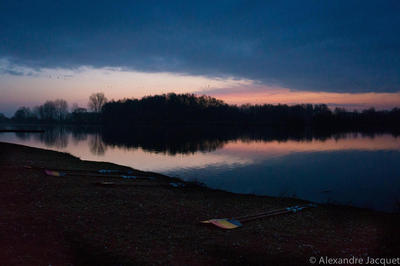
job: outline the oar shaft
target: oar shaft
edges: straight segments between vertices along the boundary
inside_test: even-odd
[[[272,216],[288,213],[293,212],[290,210],[283,210],[283,211],[271,213],[266,214],[253,217],[250,217],[245,219],[241,219],[240,222],[246,222],[258,219],[267,217]]]
[[[126,175],[122,174],[116,175],[99,174],[95,173],[75,172],[64,172],[47,169],[44,169],[45,174],[51,176],[81,176],[98,177],[117,178],[137,179],[144,179],[149,180],[147,179],[152,179],[152,177],[142,177],[130,175]]]
[[[243,216],[235,217],[233,218],[237,220],[246,219],[252,217],[261,216],[259,215],[264,215],[272,213],[274,213],[282,211],[287,210],[287,208],[283,208],[281,209],[277,209],[263,212],[256,214]]]
[[[125,176],[123,175],[114,175],[101,174],[83,173],[66,173],[66,175],[73,176],[82,176],[99,177],[103,177],[120,178]],[[148,177],[139,177],[135,176],[134,179],[151,179]]]
[[[50,170],[68,172],[87,172],[100,173],[101,170],[94,170],[76,169],[66,169],[56,168],[52,168],[48,170]],[[130,171],[117,170],[111,169],[113,170],[105,170],[110,172],[109,173],[129,174],[132,174],[132,172]],[[49,168],[34,166],[30,166],[28,165],[23,167],[33,169],[37,169],[44,170],[42,169],[47,169]]]
[[[202,221],[202,223],[211,223],[219,227],[226,229],[231,229],[236,228],[242,226],[242,224],[241,223],[250,221],[262,218],[289,213],[295,213],[304,209],[309,208],[316,207],[316,205],[311,203],[306,205],[300,206],[295,206],[279,209],[258,214],[250,216],[242,216],[241,220],[237,219],[241,217],[228,219],[229,218],[217,219],[213,219],[205,221]]]
[[[258,216],[249,217],[244,219],[241,219],[240,222],[245,222],[255,220],[261,218],[283,214],[292,212],[295,213],[301,210],[302,210],[313,207],[315,205],[308,205],[304,206],[300,206],[296,208],[287,208],[277,212],[272,212],[258,215]]]

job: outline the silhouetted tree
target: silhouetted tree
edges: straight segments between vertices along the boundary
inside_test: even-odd
[[[67,116],[68,112],[68,104],[65,100],[61,99],[58,99],[54,101],[54,105],[56,109],[56,119],[60,121],[65,120]]]
[[[107,99],[104,94],[105,93],[93,93],[89,98],[88,106],[90,110],[91,110],[94,112],[100,112],[103,106],[103,105],[107,103]]]
[[[32,121],[35,117],[35,116],[32,112],[29,107],[19,107],[17,111],[15,113],[13,117],[13,120],[19,122],[27,122]]]
[[[57,109],[54,102],[52,101],[46,101],[44,104],[39,106],[35,108],[35,112],[41,120],[48,121],[52,121],[56,119],[57,115]]]

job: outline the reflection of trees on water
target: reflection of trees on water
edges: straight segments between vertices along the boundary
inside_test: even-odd
[[[65,148],[68,144],[68,140],[71,138],[74,144],[78,144],[83,141],[87,143],[91,152],[96,155],[103,155],[106,151],[108,146],[114,146],[123,147],[128,149],[141,148],[147,151],[165,153],[173,155],[178,154],[185,154],[199,152],[210,152],[221,148],[227,143],[231,141],[254,142],[254,141],[265,142],[276,141],[281,142],[285,142],[289,140],[305,142],[315,140],[324,141],[328,139],[333,138],[337,140],[350,137],[363,137],[367,136],[373,138],[376,134],[389,133],[387,132],[349,132],[335,131],[337,132],[316,130],[311,128],[302,128],[290,129],[286,128],[254,127],[214,126],[181,126],[169,127],[139,126],[120,129],[112,128],[86,127],[56,127],[46,128],[45,134],[32,134],[18,133],[17,137],[24,140],[28,139],[31,135],[36,140],[46,144],[50,147]]]
[[[70,132],[72,133],[72,139],[74,144],[78,144],[79,142],[86,141],[88,136],[88,133],[81,130],[80,131],[76,130],[78,131],[74,131]]]
[[[223,147],[224,144],[230,139],[212,134],[206,130],[202,130],[198,128],[194,128],[176,127],[172,128],[158,127],[136,127],[126,131],[122,131],[106,128],[103,131],[103,140],[108,145],[130,148],[141,148],[148,151],[160,153],[165,153],[173,155],[178,154],[183,154],[194,153],[199,151],[204,152],[210,152]]]
[[[45,133],[41,134],[35,134],[35,139],[43,143],[47,146],[49,147],[64,148],[68,146],[68,135],[66,129],[62,127],[55,127],[50,129],[46,129]]]
[[[108,145],[130,148],[140,148],[154,152],[161,152],[171,154],[182,154],[198,152],[210,152],[223,147],[227,142],[239,140],[245,142],[251,142],[255,141],[266,142],[274,141],[285,142],[290,140],[299,141],[308,141],[317,140],[324,141],[331,138],[340,139],[347,138],[351,132],[337,132],[317,130],[310,128],[299,128],[291,129],[287,128],[257,127],[212,126],[192,126],[160,127],[140,126],[132,128],[121,130],[113,128],[104,128],[102,134],[104,142]],[[368,132],[368,136],[375,136],[376,133]]]
[[[89,138],[89,147],[92,154],[97,155],[104,155],[107,149],[107,147],[104,143],[100,134],[91,134]]]

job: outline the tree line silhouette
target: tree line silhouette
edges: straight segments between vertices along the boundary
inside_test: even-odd
[[[89,110],[74,104],[69,113],[68,103],[63,99],[58,99],[53,101],[47,100],[44,104],[31,108],[23,106],[18,108],[11,119],[8,118],[2,114],[0,114],[0,123],[14,122],[19,123],[27,123],[34,124],[38,123],[55,124],[59,124],[70,123],[83,125],[86,124],[97,124],[101,123],[101,109],[107,100],[103,93],[93,93],[89,98],[88,106]]]
[[[188,124],[213,124],[236,125],[257,125],[274,126],[295,127],[312,126],[324,128],[360,129],[383,128],[398,128],[400,120],[400,108],[389,110],[377,111],[373,108],[361,111],[348,111],[342,108],[337,108],[332,111],[324,104],[313,105],[309,104],[302,104],[290,106],[286,105],[273,105],[269,104],[259,105],[230,105],[222,101],[209,96],[197,96],[193,94],[179,94],[171,93],[160,95],[143,97],[142,99],[127,99],[108,102],[103,106],[101,114],[104,125],[115,127],[128,127],[140,124],[161,125]]]
[[[25,107],[20,107],[11,119],[0,114],[0,122],[37,123],[69,123],[81,125],[90,124],[101,124],[112,129],[133,127],[139,125],[194,125],[198,124],[217,125],[238,125],[243,126],[252,125],[290,127],[301,127],[308,126],[325,129],[344,130],[380,130],[385,129],[396,130],[400,129],[400,108],[378,111],[372,108],[361,111],[349,111],[342,108],[329,109],[327,105],[323,104],[275,105],[268,104],[260,105],[231,105],[210,96],[199,96],[192,94],[177,94],[173,93],[144,97],[140,99],[126,99],[108,102],[103,93],[95,93],[90,96],[88,105],[91,111],[75,105],[69,113],[67,101],[63,100],[47,101],[43,104],[32,109]]]

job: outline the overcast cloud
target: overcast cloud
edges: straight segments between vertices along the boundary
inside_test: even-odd
[[[147,72],[169,72],[216,77],[230,77],[253,80],[267,85],[284,87],[295,90],[349,92],[400,92],[400,1],[197,1],[87,1],[4,1],[0,1],[0,59],[7,60],[10,64],[34,68],[76,68],[81,66],[106,67],[118,67]],[[1,69],[6,73],[13,74],[13,69]]]

